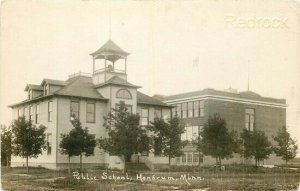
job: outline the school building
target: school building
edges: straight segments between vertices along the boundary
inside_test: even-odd
[[[83,127],[87,127],[90,133],[97,138],[108,136],[106,130],[103,126],[105,116],[122,102],[126,105],[129,111],[140,115],[140,124],[146,127],[156,116],[166,119],[175,115],[179,116],[186,124],[186,132],[181,136],[183,140],[191,140],[197,137],[199,131],[207,120],[209,116],[218,113],[226,120],[228,128],[241,132],[243,128],[264,130],[269,137],[276,134],[278,128],[286,124],[286,101],[283,99],[267,98],[250,91],[238,92],[233,89],[222,91],[207,89],[199,91],[167,96],[148,96],[139,91],[140,86],[132,84],[127,81],[127,57],[129,53],[123,50],[110,39],[100,48],[91,54],[93,69],[92,74],[79,73],[71,75],[65,81],[50,79],[43,79],[40,84],[28,84],[24,89],[29,95],[24,101],[11,105],[13,115],[13,119],[23,116],[37,125],[41,124],[47,127],[46,131],[47,149],[37,158],[32,158],[28,161],[30,166],[42,166],[55,169],[65,167],[68,162],[68,157],[59,153],[60,134],[69,132],[73,127],[70,121],[75,117],[81,121]],[[124,162],[120,157],[112,156],[97,147],[93,156],[83,157],[83,166],[107,166],[111,168],[122,168]],[[199,154],[190,143],[183,149],[184,154],[171,160],[172,164],[183,165],[197,165],[199,161],[204,164],[212,164],[216,161],[210,157]],[[157,155],[152,151],[145,155],[133,156],[133,161],[137,160],[152,169],[161,167],[168,164],[168,157]],[[11,162],[11,166],[21,166],[25,164],[25,159],[13,156]],[[279,157],[271,156],[272,160],[265,160],[266,164],[280,163]],[[237,156],[225,162],[244,162],[241,157]],[[71,157],[71,162],[75,167],[79,162],[79,157]]]

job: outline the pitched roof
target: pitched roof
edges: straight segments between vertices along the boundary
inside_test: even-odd
[[[282,104],[285,104],[287,100],[283,99],[279,99],[273,98],[263,97],[256,93],[251,91],[246,91],[238,93],[235,93],[217,90],[212,89],[208,88],[210,89],[206,89],[198,91],[184,93],[173,95],[162,97],[163,101],[168,101],[180,99],[184,99],[193,97],[209,95],[212,96],[222,96],[226,97],[242,99],[246,99],[258,101],[271,102]]]
[[[53,93],[55,95],[71,96],[78,97],[90,98],[97,99],[102,99],[106,100],[95,88],[94,90],[94,86],[92,82],[92,78],[90,77],[82,76],[78,76],[73,78],[67,85],[63,87],[59,90]]]
[[[42,83],[40,84],[42,85],[46,83],[49,84],[60,86],[64,86],[68,83],[65,81],[58,80],[48,79],[43,79]]]
[[[153,105],[157,106],[172,107],[168,105],[159,100],[149,96],[138,91],[137,92],[137,102],[138,104],[142,104]]]
[[[121,54],[125,56],[129,55],[129,53],[128,53],[123,50],[115,43],[111,40],[108,40],[105,44],[96,51],[90,54],[90,55],[94,56],[98,54],[100,54],[104,52],[108,52],[117,53]]]
[[[116,44],[111,40],[108,40],[103,46],[96,51],[90,54],[91,55],[93,56],[93,59],[105,59],[110,61],[114,63],[116,61],[123,58],[126,58],[129,54],[130,53],[126,52],[123,50]]]
[[[117,76],[115,76],[111,78],[107,81],[101,84],[95,86],[96,88],[98,87],[102,87],[110,84],[114,85],[123,86],[137,88],[141,88],[141,86],[134,85],[121,78]]]
[[[94,99],[104,100],[108,100],[102,96],[94,87],[91,77],[81,76],[77,76],[71,79],[70,79],[65,82],[63,81],[59,81],[67,85],[60,87],[62,88],[49,95],[43,96],[45,95],[41,95],[35,98],[28,100],[28,99],[9,106],[9,107],[13,107],[27,103],[29,103],[33,102],[37,100],[44,99],[55,96],[55,95],[60,96],[69,96]],[[53,80],[54,82],[60,80]]]
[[[43,87],[41,85],[27,84],[25,88],[25,92],[26,91],[29,89],[41,91],[43,91]]]

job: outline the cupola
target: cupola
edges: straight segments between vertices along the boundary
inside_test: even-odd
[[[98,85],[106,82],[110,79],[115,76],[117,76],[125,80],[127,80],[127,57],[129,53],[123,50],[115,43],[111,40],[108,40],[103,46],[96,51],[90,54],[92,56],[93,60],[93,81],[94,85]]]

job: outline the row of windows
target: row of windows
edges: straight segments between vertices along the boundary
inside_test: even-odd
[[[86,122],[91,123],[95,123],[95,103],[87,103],[86,106]],[[70,120],[74,120],[76,118],[78,119],[80,115],[80,103],[77,101],[71,101],[70,110]],[[29,106],[29,118],[32,122],[39,123],[39,117],[40,113],[39,104],[35,104],[35,117],[34,114],[34,106]],[[149,108],[142,108],[141,111],[141,125],[149,125]],[[53,118],[53,102],[49,100],[48,105],[48,121],[51,122]],[[28,107],[25,107],[23,110],[21,109],[18,110],[18,117],[23,116],[27,116],[28,112]],[[162,112],[161,108],[156,108],[154,112],[154,116],[157,117],[161,118],[162,116]],[[126,105],[128,112],[131,113],[132,111],[132,106],[128,105]],[[116,103],[116,107],[120,106]]]
[[[141,122],[139,123],[143,126],[145,126],[149,125],[149,108],[141,108],[140,119]],[[160,108],[155,108],[154,113],[154,117],[161,118],[162,118],[162,109]]]
[[[143,107],[145,108],[140,108],[142,109],[138,112],[140,115],[140,123],[142,126],[146,126],[149,125],[149,108]],[[154,117],[162,118],[162,109],[160,108],[155,108],[154,113]],[[128,112],[131,113],[132,113],[132,106],[130,105],[125,105],[127,109]],[[116,108],[118,108],[120,105],[121,104],[116,104]]]
[[[29,119],[32,123],[36,122],[34,123],[39,123],[40,119],[40,109],[39,104],[36,104],[34,108],[34,106],[25,107],[22,109],[18,109],[18,118],[22,116],[28,116],[29,113]],[[34,113],[34,109],[35,111],[35,116]]]
[[[95,103],[87,103],[86,106],[86,122],[89,123],[95,123]],[[70,112],[70,120],[74,120],[75,118],[79,119],[80,113],[80,105],[78,101],[71,101]]]
[[[198,152],[184,152],[182,156],[178,157],[176,157],[176,164],[179,165],[198,165],[199,163],[199,159],[201,163],[202,161],[203,163],[203,156],[198,154],[200,153]]]
[[[203,117],[204,115],[204,101],[202,100],[198,101],[194,101],[181,103],[173,105],[172,112],[172,116],[176,116],[180,118],[190,118]]]
[[[39,104],[36,104],[34,108],[34,106],[29,106],[29,111],[28,111],[28,107],[24,107],[23,109],[19,109],[18,112],[18,117],[24,116],[28,116],[28,112],[29,113],[29,120],[32,122],[39,123],[40,117],[40,111]],[[91,123],[95,123],[95,103],[87,103],[86,118],[86,122]],[[79,117],[79,102],[73,101],[71,101],[70,112],[70,119],[72,120]],[[50,123],[53,119],[53,102],[49,100],[48,105],[47,111],[48,115],[48,120]],[[34,114],[34,109],[35,109],[35,117]]]
[[[199,135],[199,132],[202,130],[203,126],[188,126],[186,127],[185,128],[185,132],[181,134],[181,140],[184,141],[191,141],[197,139],[198,139]]]
[[[140,111],[137,113],[140,114],[140,124],[143,126],[145,126],[149,125],[149,108],[147,107],[142,107]],[[154,117],[162,118],[162,109],[160,108],[155,108],[154,111]],[[132,106],[130,105],[125,105],[125,108],[126,106],[128,112],[131,113],[132,113]],[[120,107],[120,104],[116,104],[115,107],[116,108]]]

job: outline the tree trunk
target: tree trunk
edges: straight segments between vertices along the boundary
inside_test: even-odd
[[[199,150],[199,153],[198,164],[199,172],[201,168],[200,155],[201,154]]]
[[[169,168],[170,169],[171,162],[171,158],[169,154],[168,160],[169,158],[168,162]]]
[[[6,161],[7,159],[7,168],[9,168],[9,157],[8,155]]]
[[[123,168],[124,175],[127,171],[126,163],[127,161],[127,157],[125,156],[123,156],[124,164],[124,170]]]
[[[82,154],[80,154],[80,172],[82,172]]]
[[[26,156],[26,163],[27,171],[27,175],[29,173],[28,162],[28,156]]]
[[[288,160],[286,160],[286,167],[287,169],[287,164]]]
[[[126,173],[127,171],[126,161],[124,161],[124,168],[123,172]]]
[[[69,178],[71,178],[71,174],[70,163],[70,156],[68,156],[68,170]]]

